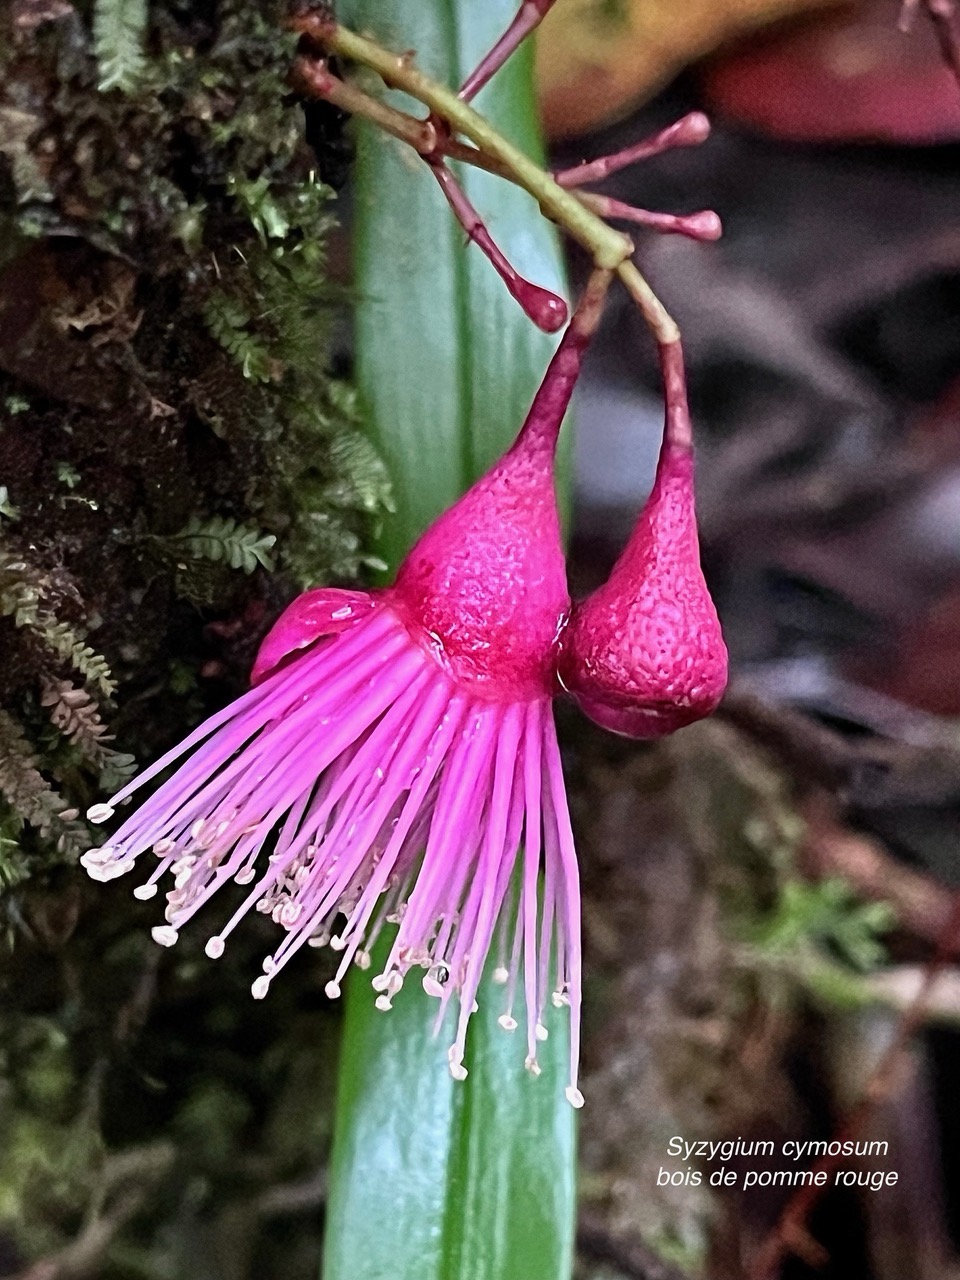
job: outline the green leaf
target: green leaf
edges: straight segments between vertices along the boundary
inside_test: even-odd
[[[100,75],[98,87],[103,93],[115,89],[129,92],[135,87],[144,69],[145,63],[143,48],[148,16],[146,0],[96,0],[94,11],[94,47]]]
[[[259,566],[272,571],[273,563],[269,553],[276,541],[275,535],[265,535],[257,529],[238,523],[234,518],[216,516],[204,522],[193,516],[183,530],[169,539],[171,544],[183,546],[194,559],[228,563],[232,569],[241,569],[249,575]]]
[[[357,306],[357,375],[374,438],[393,480],[397,518],[386,521],[379,551],[393,568],[415,539],[499,454],[516,434],[556,343],[527,321],[480,250],[466,242],[429,170],[400,143],[363,126],[357,134],[355,239]],[[451,83],[461,79],[503,30],[516,8],[512,0],[425,0],[412,5],[401,0],[348,0],[339,10],[342,22],[375,34],[385,44],[398,50],[414,49],[421,69]],[[461,174],[465,189],[507,257],[523,276],[563,294],[563,270],[556,236],[526,192],[473,168]],[[480,95],[476,104],[498,128],[532,156],[542,155],[532,90],[530,50],[521,50]],[[399,93],[388,98],[422,116],[424,110]]]
[[[562,1095],[568,1071],[567,1011],[547,1010],[548,1041],[538,1049],[543,1074],[535,1079],[523,1070],[525,1040],[522,1029],[508,1034],[496,1023],[504,1005],[504,988],[485,979],[467,1041],[468,1080],[456,1083],[448,1071],[446,1049],[452,1038],[452,1022],[435,1039],[430,1035],[436,1002],[426,998],[413,976],[388,1013],[375,1011],[370,983],[358,974],[347,1002],[326,1235],[324,1280],[565,1280],[570,1275],[575,1194],[575,1114]],[[370,973],[379,972],[386,959],[388,943],[374,951]]]
[[[467,1081],[453,1082],[446,1065],[450,1031],[429,1035],[435,1005],[412,980],[385,1014],[376,1010],[368,976],[355,971],[348,988],[325,1249],[324,1280],[565,1280],[571,1271],[575,1197],[575,1113],[564,1098],[568,1045],[566,1011],[551,1011],[549,1040],[540,1047],[541,1077],[525,1073],[522,1034],[502,1031],[503,989],[484,982],[467,1042]],[[386,519],[380,549],[392,572],[413,541],[514,438],[556,343],[537,331],[513,302],[485,257],[466,243],[429,171],[397,142],[359,128],[354,232],[357,288],[357,377],[374,440],[389,469],[397,514]],[[422,69],[451,83],[460,82],[516,12],[515,0],[343,0],[338,16],[397,50],[414,50]],[[556,237],[528,196],[489,175],[470,170],[463,184],[503,250],[522,274],[541,285],[563,293],[562,263]],[[528,51],[520,53],[478,99],[478,107],[529,154],[540,155]]]

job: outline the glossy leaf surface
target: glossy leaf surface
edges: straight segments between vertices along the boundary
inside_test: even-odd
[[[355,971],[348,986],[324,1268],[325,1280],[562,1280],[570,1275],[574,1213],[575,1114],[564,1099],[567,1043],[565,1011],[551,1010],[551,1035],[541,1052],[542,1075],[536,1080],[524,1072],[522,1031],[509,1035],[496,1024],[504,1003],[504,989],[485,981],[467,1045],[468,1080],[455,1083],[446,1066],[450,1031],[430,1036],[434,1006],[412,974],[389,1013],[376,1011],[368,974]],[[398,513],[385,530],[380,548],[392,571],[417,536],[499,454],[515,435],[555,344],[525,318],[479,250],[467,244],[428,168],[399,144],[364,127],[358,130],[354,226],[357,293],[357,376],[374,433],[394,481]],[[515,0],[352,0],[339,6],[340,18],[398,50],[414,50],[422,69],[451,83],[460,81],[514,15]],[[557,240],[529,197],[486,174],[463,174],[466,189],[507,256],[526,278],[563,293],[563,274]],[[528,55],[522,52],[487,87],[477,105],[531,155],[539,150]]]

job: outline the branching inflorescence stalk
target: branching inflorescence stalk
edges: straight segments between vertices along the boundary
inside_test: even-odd
[[[661,350],[661,357],[674,373],[665,387],[669,409],[671,395],[684,388],[678,327],[633,261],[635,246],[629,237],[607,224],[602,215],[700,239],[713,239],[720,233],[719,221],[710,210],[685,217],[653,213],[576,188],[632,163],[677,146],[688,146],[703,141],[710,131],[706,118],[696,112],[627,151],[554,175],[539,166],[503,136],[467,102],[513,50],[551,5],[543,0],[536,4],[526,0],[509,30],[458,93],[419,71],[410,54],[399,55],[337,23],[325,8],[296,16],[291,25],[304,39],[294,69],[295,84],[305,93],[325,99],[350,113],[365,118],[414,149],[433,170],[453,210],[470,236],[486,253],[516,299],[535,322],[551,331],[564,322],[547,292],[517,276],[489,235],[446,162],[450,160],[473,165],[519,185],[535,199],[543,213],[586,250],[598,270],[617,275],[635,301]],[[388,88],[400,90],[429,110],[423,120],[386,103],[328,70],[327,54],[375,72]]]

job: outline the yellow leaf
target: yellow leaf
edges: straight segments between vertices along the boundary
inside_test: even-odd
[[[548,134],[555,138],[574,136],[622,115],[652,94],[688,64],[741,33],[803,11],[837,6],[850,0],[559,0],[540,28],[537,49],[537,74],[541,109]]]

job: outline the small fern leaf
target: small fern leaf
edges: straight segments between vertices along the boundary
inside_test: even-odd
[[[240,524],[233,518],[216,516],[204,522],[193,516],[186,526],[173,540],[182,543],[193,558],[226,563],[233,569],[241,569],[249,575],[259,566],[269,570],[274,568],[270,552],[276,541],[275,536],[263,534],[260,530]]]
[[[88,683],[97,687],[104,698],[111,698],[118,687],[106,659],[85,643],[69,623],[45,623],[39,622],[33,626],[47,646],[63,660],[69,663]]]
[[[105,760],[107,729],[89,692],[85,689],[78,689],[68,680],[48,680],[44,682],[40,703],[47,711],[53,726],[78,749],[83,756],[99,768]]]
[[[335,505],[374,513],[394,510],[389,475],[385,465],[371,441],[358,431],[344,431],[331,441],[329,448],[330,462],[338,479],[328,487],[328,497]]]
[[[99,91],[106,92],[117,89],[128,93],[136,87],[145,67],[144,43],[148,17],[147,0],[95,0],[94,15],[94,47],[100,75],[98,85]]]
[[[100,759],[99,790],[107,795],[111,795],[123,787],[137,771],[136,759],[132,754],[121,752],[108,748],[103,748]]]
[[[221,290],[211,295],[204,307],[204,318],[213,337],[241,367],[244,377],[251,381],[263,383],[276,381],[282,371],[280,363],[272,357],[266,347],[247,329],[252,320],[240,302]]]

